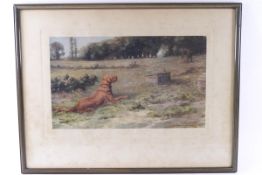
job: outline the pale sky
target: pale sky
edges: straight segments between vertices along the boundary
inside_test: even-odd
[[[91,43],[98,42],[105,40],[107,40],[112,38],[114,37],[108,37],[100,36],[102,37],[98,36],[100,37],[75,37],[77,42],[77,47],[79,51],[82,47],[86,46]],[[51,43],[56,41],[57,42],[61,42],[59,43],[63,44],[65,51],[65,56],[64,54],[63,59],[64,57],[68,57],[70,53],[70,43],[69,38],[71,37],[50,37],[49,40],[50,38],[49,42]]]

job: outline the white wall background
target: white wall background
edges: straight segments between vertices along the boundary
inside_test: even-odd
[[[242,28],[241,75],[240,110],[240,126],[239,157],[239,166],[237,175],[262,175],[262,51],[262,1],[256,0],[242,0],[243,5]],[[0,129],[0,174],[20,174],[20,162],[19,149],[18,128],[16,94],[15,56],[13,21],[13,11],[12,7],[14,3],[45,3],[100,2],[140,2],[133,0],[128,1],[124,0],[120,1],[104,1],[98,0],[86,1],[76,0],[78,1],[68,0],[41,0],[37,1],[29,0],[11,0],[9,1],[1,1],[0,6],[0,40],[0,58],[1,62],[0,67],[0,108],[1,112]],[[204,0],[203,2],[241,2],[233,0],[231,1],[211,0]],[[195,0],[185,1],[178,1],[181,2],[200,2]],[[151,1],[145,0],[142,2],[162,2],[160,1]],[[175,1],[164,1],[167,2],[177,2]]]

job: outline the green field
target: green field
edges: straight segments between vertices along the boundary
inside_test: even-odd
[[[92,112],[80,113],[53,112],[53,128],[166,128],[189,127],[204,127],[205,121],[205,78],[206,62],[205,55],[194,56],[194,63],[188,63],[180,57],[152,58],[119,60],[93,61],[71,61],[67,60],[51,61],[51,76],[52,78],[65,76],[67,74],[72,77],[79,78],[86,74],[97,76],[99,81],[106,74],[117,75],[119,80],[113,84],[113,92],[115,96],[124,95],[128,95],[128,99],[122,101],[116,104],[108,104],[100,107]],[[75,105],[79,99],[90,95],[99,85],[99,82],[85,90],[77,90],[70,93],[63,92],[59,93],[52,93],[52,103],[53,107],[69,108]],[[156,74],[160,72],[171,72],[171,82],[167,85],[158,85]]]

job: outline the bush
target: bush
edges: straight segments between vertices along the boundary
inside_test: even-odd
[[[59,92],[71,92],[78,89],[84,90],[89,86],[90,86],[94,85],[97,81],[98,80],[96,76],[94,75],[89,76],[87,73],[86,75],[80,78],[79,80],[73,77],[68,76],[70,75],[66,75],[62,78],[59,78],[57,77],[51,80],[51,89],[52,93]]]

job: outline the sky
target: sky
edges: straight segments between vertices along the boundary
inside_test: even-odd
[[[77,46],[78,50],[85,46],[86,46],[91,43],[98,42],[106,40],[113,38],[114,37],[106,37],[102,36],[100,37],[74,37],[76,38]],[[62,45],[63,43],[65,54],[63,57],[64,58],[68,57],[70,54],[70,43],[69,38],[71,37],[51,37],[48,39],[50,39],[49,41],[50,43],[55,42],[60,42]]]

